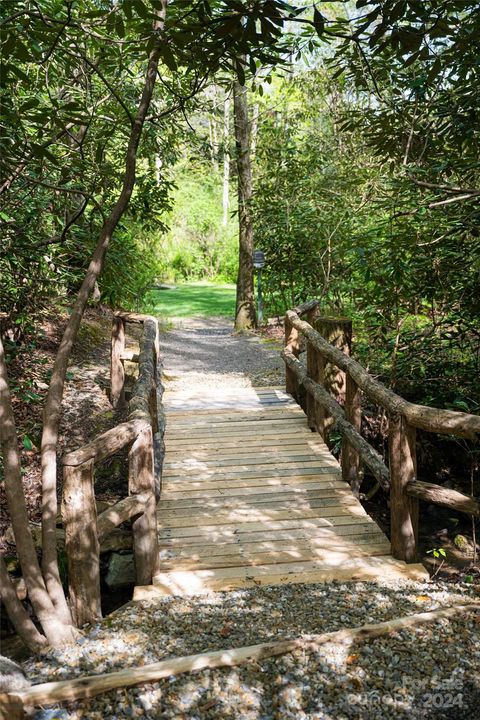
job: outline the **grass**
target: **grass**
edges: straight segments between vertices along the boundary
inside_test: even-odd
[[[233,317],[235,312],[235,305],[236,289],[234,284],[215,284],[204,282],[195,282],[178,285],[174,289],[164,290],[155,289],[150,291],[147,299],[148,311],[153,314],[165,317],[190,317],[197,316],[210,317],[214,316],[227,317]]]

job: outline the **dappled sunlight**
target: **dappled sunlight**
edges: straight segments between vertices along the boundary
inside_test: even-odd
[[[386,574],[401,577],[405,566],[391,559],[389,542],[341,478],[339,465],[319,436],[311,433],[304,415],[296,405],[292,408],[288,395],[279,389],[236,388],[191,387],[164,395],[168,421],[162,493],[157,509],[160,551],[159,562],[160,571],[154,578],[152,592],[161,595],[187,595],[268,584],[279,585],[353,578],[375,579]],[[410,567],[407,574],[414,575],[416,570]]]
[[[425,662],[432,662],[437,683],[455,677],[467,708],[480,687],[478,673],[458,674],[461,656],[468,654],[468,630],[461,621],[426,626],[365,642],[346,637],[279,656],[255,660],[233,667],[237,649],[271,641],[309,636],[389,620],[453,603],[453,595],[447,599],[441,587],[403,584],[333,583],[326,585],[286,585],[282,587],[257,586],[228,593],[207,594],[201,592],[191,597],[152,596],[151,600],[128,604],[103,621],[89,628],[75,645],[51,652],[42,664],[31,661],[31,674],[35,682],[104,673],[124,668],[148,669],[149,664],[169,659],[193,656],[189,673],[157,680],[152,679],[136,688],[113,691],[102,695],[102,717],[94,712],[91,700],[69,705],[69,711],[89,720],[121,716],[125,709],[148,708],[147,717],[203,717],[260,720],[270,716],[281,717],[321,716],[324,720],[336,720],[343,702],[362,711],[373,696],[381,698],[385,717],[402,707],[405,718],[431,687],[425,683]],[[205,669],[207,658],[198,654],[217,651],[224,668]],[[391,656],[408,657],[408,670],[402,665],[391,663]],[[428,643],[432,661],[426,661],[423,648]],[[181,590],[183,579],[178,575],[176,587]],[[440,631],[444,647],[435,642]],[[357,713],[354,717],[371,717]],[[446,643],[451,652],[443,651]]]

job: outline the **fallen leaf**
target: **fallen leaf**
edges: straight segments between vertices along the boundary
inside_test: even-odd
[[[226,637],[230,635],[231,633],[231,626],[229,623],[225,623],[224,625],[219,632],[219,633],[222,637]]]

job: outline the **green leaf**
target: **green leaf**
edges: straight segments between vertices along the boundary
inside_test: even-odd
[[[147,19],[149,16],[149,11],[145,4],[140,0],[132,0],[132,4],[137,14],[141,17]]]
[[[33,444],[30,438],[26,435],[23,438],[23,446],[27,451],[31,451],[33,448]]]
[[[124,12],[127,19],[127,20],[131,20],[133,15],[132,10],[132,4],[131,0],[125,0],[122,4],[122,8]]]
[[[4,76],[6,73],[5,71],[9,71],[15,74],[18,78],[26,83],[30,83],[29,77],[15,64],[10,64],[12,65],[4,66]]]
[[[28,49],[25,44],[24,45],[18,37],[15,46],[15,53],[16,57],[23,61],[27,62],[31,62],[33,59],[32,55]]]
[[[455,399],[453,403],[454,407],[465,412],[469,412],[471,410],[470,409],[468,405],[465,401],[459,399]]]
[[[319,37],[323,35],[325,28],[325,18],[315,6],[314,11],[314,16],[313,21],[315,29]]]
[[[23,112],[38,106],[39,103],[38,98],[34,97],[27,99],[20,107],[20,110]]]
[[[6,38],[2,44],[2,54],[4,58],[8,58],[14,49],[15,45],[15,35],[12,33],[6,36]]]
[[[121,16],[117,13],[115,17],[115,30],[118,36],[118,37],[123,38],[125,37],[125,28],[123,20]]]
[[[177,65],[176,60],[172,51],[169,45],[164,42],[161,46],[160,51],[163,59],[168,68],[173,72],[177,72]]]

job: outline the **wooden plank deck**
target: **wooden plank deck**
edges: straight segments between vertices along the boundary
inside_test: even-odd
[[[389,541],[342,480],[339,465],[319,436],[308,429],[305,415],[292,398],[279,388],[237,388],[226,391],[166,392],[164,398],[167,416],[166,453],[161,497],[158,509],[161,572],[155,577],[153,586],[136,588],[135,599],[165,594],[187,594],[260,585],[359,579],[372,580],[391,578],[427,579],[428,575],[422,565],[409,565],[391,558]]]

